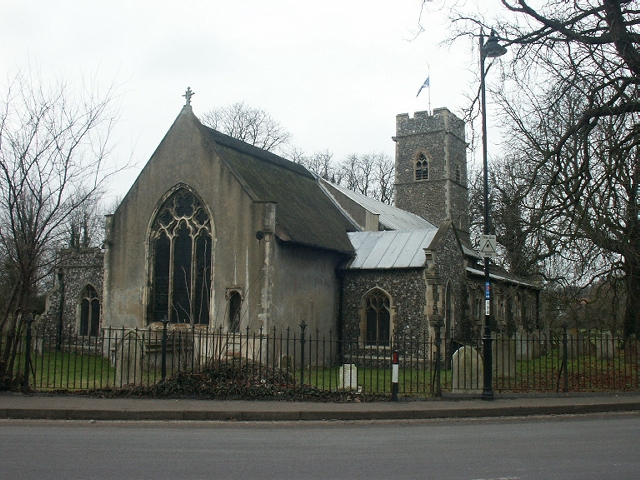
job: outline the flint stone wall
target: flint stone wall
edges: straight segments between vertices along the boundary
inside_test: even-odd
[[[103,302],[104,258],[104,252],[99,248],[71,248],[58,251],[57,265],[54,285],[52,289],[47,295],[45,312],[38,318],[38,326],[53,334],[57,332],[60,319],[60,304],[61,288],[58,272],[62,272],[64,288],[62,319],[64,335],[74,335],[79,329],[79,305],[82,293],[87,285],[91,285],[96,291],[102,309]],[[102,310],[100,316],[102,320]]]

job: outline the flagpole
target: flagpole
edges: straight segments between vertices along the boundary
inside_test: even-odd
[[[430,85],[430,78],[429,75],[425,81],[424,81],[417,94],[416,99],[420,94],[423,89],[426,88],[429,90],[428,103],[428,110],[429,116],[431,113],[431,106]]]
[[[428,94],[428,112],[430,116],[431,114],[431,98],[430,79],[430,64],[428,64],[428,77],[429,81]]]

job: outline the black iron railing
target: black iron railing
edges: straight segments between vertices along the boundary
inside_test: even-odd
[[[405,396],[436,396],[442,393],[481,393],[483,378],[482,344],[481,337],[463,340],[442,339],[432,331],[412,332],[385,345],[365,345],[357,340],[347,341],[340,339],[332,332],[308,331],[303,322],[297,329],[230,332],[196,326],[166,325],[159,329],[104,328],[98,336],[60,336],[56,333],[32,328],[30,322],[23,334],[13,366],[14,375],[24,389],[35,391],[119,389],[125,387],[150,386],[179,373],[215,372],[227,382],[277,383],[281,387],[309,386],[322,390],[351,390],[362,393],[391,394],[393,352],[398,351],[398,392]],[[496,393],[518,392],[640,391],[640,344],[636,339],[626,340],[610,332],[591,330],[565,330],[554,332],[520,333],[509,338],[497,336],[493,343],[493,388]],[[9,339],[3,337],[0,349],[8,348]]]

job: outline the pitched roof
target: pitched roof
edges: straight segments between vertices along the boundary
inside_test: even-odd
[[[228,136],[208,127],[202,126],[212,141],[216,150],[257,202],[276,202],[276,233],[281,240],[303,245],[352,254],[354,250],[346,233],[357,228],[337,207],[325,193],[311,173],[303,166]]]
[[[395,231],[360,232],[349,233],[349,237],[356,251],[357,255],[346,268],[351,269],[387,269],[424,267],[426,259],[424,249],[429,248],[439,229],[434,228],[425,230]]]
[[[323,186],[347,212],[356,206],[374,214],[378,214],[381,229],[388,230],[404,230],[427,229],[435,229],[435,226],[423,218],[417,215],[350,190],[344,187],[322,180],[321,181]]]
[[[531,288],[541,290],[543,287],[541,283],[530,279],[523,279],[508,273],[494,266],[490,267],[495,270],[493,273],[490,269],[490,278],[497,281]],[[472,267],[467,267],[466,269],[468,273],[474,276],[484,278],[484,270],[480,270]]]

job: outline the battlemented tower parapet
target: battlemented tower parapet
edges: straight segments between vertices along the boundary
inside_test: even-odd
[[[428,111],[415,112],[413,118],[407,113],[397,115],[396,120],[396,137],[433,132],[444,129],[448,130],[453,134],[464,140],[465,136],[465,122],[453,114],[446,108],[436,108],[431,115]]]
[[[421,216],[437,226],[450,219],[462,232],[468,232],[469,226],[466,149],[465,132],[465,122],[445,108],[434,109],[433,113],[416,111],[412,119],[408,114],[401,114],[396,116],[396,135],[393,139],[396,143],[396,206]]]

